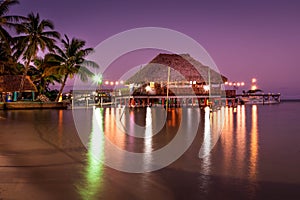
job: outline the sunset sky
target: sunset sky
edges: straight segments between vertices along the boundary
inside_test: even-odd
[[[89,47],[94,47],[104,40],[118,33],[129,29],[143,27],[162,27],[172,29],[184,33],[197,41],[206,49],[217,65],[220,71],[232,81],[244,81],[248,86],[252,77],[257,77],[260,88],[268,92],[281,92],[285,98],[300,98],[300,11],[300,1],[295,0],[281,1],[276,0],[264,1],[260,0],[242,1],[237,0],[217,1],[198,1],[150,0],[146,1],[138,0],[117,1],[113,0],[108,1],[90,0],[20,0],[20,4],[12,8],[10,14],[26,15],[31,11],[40,13],[41,17],[52,20],[57,31],[63,34],[84,39]],[[128,65],[137,65],[149,62],[158,52],[149,50],[143,55],[139,56],[132,62],[134,56],[122,57],[122,62]],[[113,74],[108,75],[113,78]]]

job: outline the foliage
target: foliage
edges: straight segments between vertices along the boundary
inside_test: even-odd
[[[16,16],[6,15],[9,11],[9,9],[11,6],[19,4],[19,1],[17,0],[5,0],[0,2],[0,38],[1,42],[3,42],[7,44],[7,46],[9,46],[12,38],[6,28],[15,28],[16,24],[21,21],[26,19],[25,17],[21,16]]]
[[[47,19],[41,19],[39,13],[30,13],[26,16],[7,15],[11,6],[19,4],[19,0],[4,0],[0,2],[0,75],[23,75],[20,87],[20,91],[22,92],[26,75],[29,75],[38,90],[39,95],[45,95],[52,101],[59,98],[63,90],[68,79],[78,75],[82,81],[85,81],[94,74],[88,68],[98,68],[97,63],[85,59],[86,56],[94,50],[91,48],[85,48],[86,42],[83,40],[75,38],[70,39],[65,35],[61,42],[61,48],[57,46],[58,39],[60,39],[60,34],[54,30],[54,26],[53,22]],[[58,83],[61,84],[60,90],[51,90],[50,86]],[[46,54],[42,57],[36,56],[42,51]],[[13,33],[14,30],[14,37],[8,33]]]
[[[14,57],[12,48],[13,40],[7,29],[15,28],[18,22],[21,22],[27,18],[21,16],[17,16],[5,15],[9,12],[9,8],[14,5],[19,4],[19,0],[5,0],[0,2],[0,74],[3,75],[15,74],[19,74],[17,68],[17,59]]]
[[[50,90],[52,89],[47,88],[45,92],[45,94],[49,99],[51,101],[55,101],[55,100],[58,95],[59,91],[56,89]]]
[[[62,39],[63,48],[56,48],[56,53],[50,54],[55,62],[61,63],[59,65],[51,67],[48,71],[48,73],[53,74],[58,74],[63,76],[62,83],[58,96],[56,100],[57,101],[63,90],[65,86],[66,82],[68,78],[72,78],[76,75],[78,75],[82,81],[87,81],[89,76],[90,77],[94,75],[87,67],[97,68],[99,67],[97,63],[85,59],[86,56],[94,50],[91,48],[84,48],[86,41],[74,38],[70,41],[67,35],[65,35],[65,39]]]
[[[43,52],[47,49],[52,52],[56,46],[55,43],[56,41],[60,36],[59,32],[53,31],[54,27],[53,23],[49,20],[41,20],[39,14],[30,13],[27,17],[28,20],[16,25],[16,32],[21,35],[14,37],[15,43],[14,49],[17,55],[22,57],[25,62],[25,68],[20,88],[21,92],[23,89],[24,81],[30,66],[31,61],[35,59],[39,50]]]
[[[33,81],[37,87],[39,94],[43,94],[46,92],[45,91],[49,90],[49,86],[55,84],[55,82],[60,83],[61,81],[62,76],[59,74],[53,73],[49,73],[49,69],[54,66],[59,65],[59,63],[54,60],[53,59],[50,54],[46,54],[43,58],[35,58],[34,63],[35,67],[31,66],[28,72],[28,73]]]

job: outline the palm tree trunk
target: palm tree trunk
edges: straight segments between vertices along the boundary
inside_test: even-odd
[[[46,86],[46,81],[45,81],[43,76],[42,76],[40,81],[39,84],[39,94],[44,94]]]
[[[63,81],[59,92],[56,98],[55,102],[58,102],[59,100],[59,98],[61,95],[65,86],[68,76],[68,74],[66,74]]]
[[[30,60],[31,62],[31,56],[26,63],[25,65],[25,69],[23,74],[22,77],[19,89],[20,93],[22,93],[24,89],[24,85],[27,74],[29,70]]]

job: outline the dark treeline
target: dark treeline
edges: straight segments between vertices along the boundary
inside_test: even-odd
[[[90,67],[95,68],[99,67],[96,62],[88,61],[84,58],[94,49],[85,47],[86,41],[76,38],[69,38],[66,34],[63,35],[55,30],[54,23],[48,19],[41,19],[39,13],[30,13],[25,16],[10,15],[9,10],[12,6],[19,4],[19,0],[4,0],[0,2],[0,75],[22,75],[21,83],[18,91],[21,95],[22,93],[26,76],[29,76],[37,88],[39,95],[53,96],[53,91],[51,91],[50,86],[56,84],[61,84],[60,90],[55,92],[56,102],[62,93],[67,80],[77,74],[84,81],[93,74],[88,68]],[[43,52],[44,57],[39,57],[39,52]]]

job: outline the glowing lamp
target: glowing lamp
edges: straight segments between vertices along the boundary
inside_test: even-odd
[[[205,91],[209,91],[210,89],[209,85],[204,85],[203,87]]]
[[[145,90],[148,92],[151,91],[151,87],[149,86],[150,85],[146,86]]]
[[[102,77],[103,79],[102,74],[97,74],[93,76],[93,81],[98,84],[102,84]]]
[[[256,87],[258,86],[254,85],[252,87],[251,85],[251,90],[256,90],[258,88]]]

